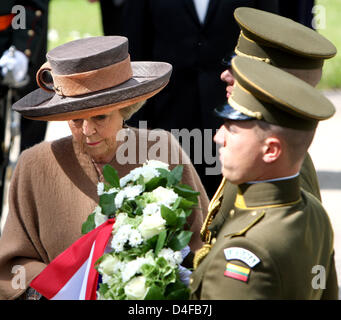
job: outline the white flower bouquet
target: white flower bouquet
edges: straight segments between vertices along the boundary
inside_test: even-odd
[[[191,237],[192,232],[185,230],[186,220],[196,205],[199,192],[194,191],[190,186],[180,184],[184,167],[180,165],[171,170],[168,169],[168,164],[154,160],[149,160],[143,166],[133,170],[123,178],[119,179],[116,170],[108,165],[103,168],[103,173],[106,183],[98,183],[99,204],[83,225],[81,232],[85,234],[100,225],[110,218],[115,218],[111,237],[105,253],[96,263],[96,268],[102,279],[97,292],[97,299],[112,299],[116,300],[129,299],[138,300],[187,299],[190,291],[180,278],[181,263]]]

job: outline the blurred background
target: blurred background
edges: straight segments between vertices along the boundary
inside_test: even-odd
[[[92,3],[85,0],[50,0],[49,15],[48,50],[49,50],[63,43],[82,37],[103,35],[103,31],[101,19],[101,11],[99,2]],[[327,89],[341,88],[341,22],[340,18],[341,6],[341,1],[337,0],[315,0],[316,9],[316,13],[324,16],[321,10],[325,10],[325,18],[317,19],[317,26],[323,27],[317,31],[327,37],[339,49],[337,56],[325,62],[323,77],[319,85],[320,88]]]

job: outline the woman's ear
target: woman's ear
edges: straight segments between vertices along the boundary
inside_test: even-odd
[[[270,164],[271,163],[275,162],[279,158],[282,153],[282,144],[281,140],[276,137],[269,137],[265,139],[263,147],[263,161]]]

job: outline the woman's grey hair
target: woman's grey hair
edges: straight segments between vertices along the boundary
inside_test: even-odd
[[[125,121],[130,119],[132,115],[138,111],[145,103],[146,101],[144,100],[128,106],[121,109],[119,111],[121,115]]]

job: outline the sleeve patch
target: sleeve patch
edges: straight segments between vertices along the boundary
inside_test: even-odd
[[[243,248],[237,247],[232,247],[224,249],[224,254],[227,261],[232,260],[238,260],[243,262],[251,268],[252,268],[260,262],[260,260],[255,254],[248,250]]]
[[[231,263],[227,263],[226,268],[224,274],[224,276],[232,278],[245,282],[247,282],[249,277],[250,272],[250,268],[247,268],[236,265]]]

